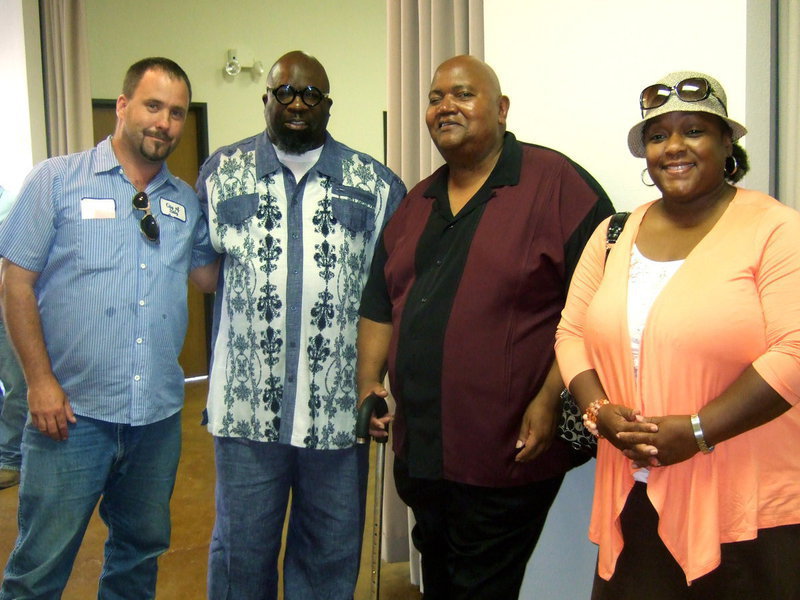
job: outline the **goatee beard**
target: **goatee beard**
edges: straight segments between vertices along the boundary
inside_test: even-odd
[[[162,148],[156,147],[153,152],[148,151],[143,143],[140,147],[140,154],[146,159],[152,162],[162,162],[168,157],[171,152],[171,148],[167,145]]]
[[[284,152],[298,155],[303,154],[322,144],[317,144],[314,138],[313,132],[309,131],[295,132],[288,132],[284,131],[276,135],[275,145]]]
[[[144,132],[145,135],[155,138],[161,142],[161,144],[151,140],[152,148],[152,152],[145,147],[149,138],[143,138],[140,145],[140,154],[146,159],[153,162],[159,162],[165,160],[171,153],[174,148],[171,144],[172,140],[162,132],[149,130]]]

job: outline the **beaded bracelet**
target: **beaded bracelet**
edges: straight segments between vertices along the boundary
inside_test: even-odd
[[[600,408],[611,403],[606,397],[593,401],[582,415],[582,419],[585,426],[591,426],[596,432],[597,428],[597,420]],[[600,437],[598,433],[596,437]]]

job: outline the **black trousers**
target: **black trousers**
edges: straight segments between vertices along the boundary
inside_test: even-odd
[[[621,518],[624,547],[610,581],[603,580],[596,574],[592,596],[593,600],[800,600],[800,524],[759,530],[757,539],[721,545],[721,564],[717,569],[687,585],[684,573],[658,536],[658,515],[648,498],[645,484],[636,482],[627,500]]]
[[[394,470],[396,486],[400,497],[412,510],[417,521],[412,533],[412,539],[421,556],[425,600],[512,600],[517,599],[527,564],[542,531],[548,511],[559,490],[563,476],[527,485],[508,488],[487,488],[439,480],[428,480],[409,477],[406,462],[395,457]]]

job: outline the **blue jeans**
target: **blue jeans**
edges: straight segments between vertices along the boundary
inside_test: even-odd
[[[275,443],[255,442],[237,438],[215,437],[216,480],[216,518],[209,553],[208,596],[209,600],[273,600],[277,598],[278,580],[277,564],[290,489],[292,499],[283,570],[285,600],[352,600],[358,575],[363,530],[368,462],[368,445],[340,450],[312,450]]]
[[[20,449],[23,430],[26,422],[28,409],[27,402],[27,390],[23,374],[6,333],[4,323],[0,320],[0,380],[5,391],[0,411],[0,469],[20,471],[21,453]]]
[[[168,549],[170,534],[169,501],[173,490],[181,443],[180,417],[178,413],[157,423],[137,427],[104,422],[78,415],[78,422],[70,427],[67,441],[57,442],[42,434],[31,425],[26,426],[22,441],[23,457],[19,497],[19,534],[5,571],[0,600],[59,599],[66,584],[92,512],[100,499],[99,512],[108,529],[98,595],[99,600],[155,598],[157,557]]]

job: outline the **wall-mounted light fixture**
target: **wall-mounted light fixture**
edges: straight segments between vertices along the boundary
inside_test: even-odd
[[[239,61],[237,52],[234,48],[227,51],[227,59],[223,71],[224,73],[233,78],[239,75],[243,71],[249,71],[253,80],[257,82],[264,73],[264,67],[261,61],[255,60],[252,66],[242,66]]]

